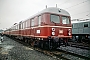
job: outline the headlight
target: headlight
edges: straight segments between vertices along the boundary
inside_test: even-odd
[[[68,34],[70,37],[71,33],[71,29],[68,29]]]
[[[52,31],[55,31],[55,28],[52,28]]]
[[[52,32],[52,35],[55,35],[55,32]]]
[[[71,31],[71,29],[68,29],[68,31]]]
[[[71,33],[68,33],[68,35],[71,35]]]

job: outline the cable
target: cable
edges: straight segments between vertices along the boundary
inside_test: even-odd
[[[69,1],[67,0],[63,3],[59,5],[62,6],[60,5],[64,4]]]
[[[70,11],[73,10],[71,11],[79,10],[75,8],[73,9],[68,10]],[[79,9],[84,7],[81,6],[86,6],[86,4],[78,7]]]
[[[71,20],[76,19],[89,19],[90,21],[90,17],[88,15],[88,18],[84,18],[80,17],[78,18],[74,18]],[[82,15],[85,17],[86,17],[86,15]]]
[[[76,16],[80,14],[83,14],[83,16],[85,16],[85,17],[88,16],[88,19],[90,19],[89,17],[90,17],[89,15],[90,13],[89,14],[83,14],[84,13],[88,12],[87,10],[86,12],[82,12],[82,13],[77,14],[77,15],[76,14],[73,14],[76,15]],[[82,17],[77,19],[82,19]],[[72,17],[73,15],[71,15]],[[90,11],[89,11],[90,12]]]
[[[89,0],[85,0],[87,1],[84,1],[73,6],[66,8],[64,9],[68,9],[79,5],[84,3],[88,1]]]
[[[82,14],[88,12],[90,12],[90,11],[84,11],[86,12],[76,13],[78,14],[77,15]],[[72,16],[77,14],[72,14],[74,15],[70,15]]]

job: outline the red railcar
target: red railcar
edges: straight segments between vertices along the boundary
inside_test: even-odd
[[[18,24],[17,24],[11,28],[10,28],[8,32],[10,32],[7,34],[15,38],[22,39],[24,41],[29,43],[33,46],[38,46],[42,48],[48,48],[50,49],[59,47],[62,43],[66,45],[68,41],[68,39],[72,37],[72,30],[71,23],[70,14],[66,11],[62,9],[54,7],[49,7],[51,8],[47,8],[43,10],[35,15],[26,20],[21,22]],[[3,32],[6,33],[7,33],[7,31]]]

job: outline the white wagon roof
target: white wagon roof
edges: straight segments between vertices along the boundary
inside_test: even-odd
[[[66,11],[62,9],[55,7],[50,7],[48,8],[47,8],[38,13],[39,14],[47,12],[58,14],[69,16],[71,15]]]
[[[66,11],[63,9],[62,9],[55,7],[51,7],[47,8],[41,11],[36,14],[33,15],[26,20],[36,17],[35,16],[41,15],[43,13],[52,13],[61,15],[70,16],[70,14]],[[21,22],[27,21],[25,20]]]

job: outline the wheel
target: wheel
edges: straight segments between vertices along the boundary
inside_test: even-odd
[[[41,47],[43,50],[43,42],[41,42]]]
[[[25,38],[25,43],[27,43],[27,40]]]

